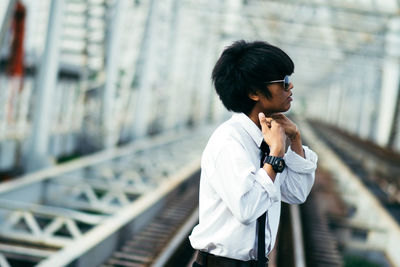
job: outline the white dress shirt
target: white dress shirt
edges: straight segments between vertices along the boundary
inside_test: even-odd
[[[284,157],[286,167],[282,173],[278,173],[274,182],[270,178],[265,170],[260,167],[261,152],[260,147],[263,139],[262,132],[253,121],[243,113],[235,113],[230,119],[218,127],[210,138],[202,156],[199,201],[199,224],[195,226],[189,238],[193,248],[204,251],[220,256],[247,261],[257,259],[257,218],[267,211],[265,235],[266,255],[268,255],[274,246],[280,217],[281,201],[293,204],[299,204],[305,201],[314,183],[317,155],[304,145],[305,158],[301,157],[289,148]]]

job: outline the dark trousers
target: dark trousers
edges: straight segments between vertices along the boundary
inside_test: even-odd
[[[205,252],[197,251],[196,261],[192,264],[192,267],[256,267],[257,261],[252,260],[250,261],[244,261],[228,258],[218,256],[210,254]],[[266,267],[268,266],[267,264]]]

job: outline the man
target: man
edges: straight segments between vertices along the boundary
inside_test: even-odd
[[[317,155],[307,147],[302,145],[300,129],[282,113],[291,107],[293,84],[288,80],[294,69],[294,64],[287,54],[280,49],[265,42],[253,42],[237,41],[225,49],[213,69],[212,78],[216,91],[225,107],[229,110],[235,112],[231,118],[216,129],[210,138],[202,156],[199,204],[199,222],[189,237],[192,247],[199,251],[193,266],[254,266],[265,265],[266,257],[274,247],[280,216],[281,201],[293,204],[304,203],[314,182]],[[291,143],[285,155],[286,141]],[[257,241],[265,239],[265,244]]]

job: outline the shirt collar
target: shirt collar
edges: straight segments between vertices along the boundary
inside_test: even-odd
[[[262,132],[258,127],[248,116],[243,113],[234,113],[232,117],[239,123],[250,136],[258,147],[260,147],[263,140],[263,137]]]

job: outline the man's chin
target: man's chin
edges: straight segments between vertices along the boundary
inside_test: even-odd
[[[291,106],[290,102],[289,104],[284,107],[278,109],[272,110],[267,110],[263,112],[266,114],[270,114],[281,113],[289,111],[289,110]]]
[[[285,112],[289,111],[289,110],[291,106],[290,102],[288,106],[288,107],[282,110],[281,112]]]

